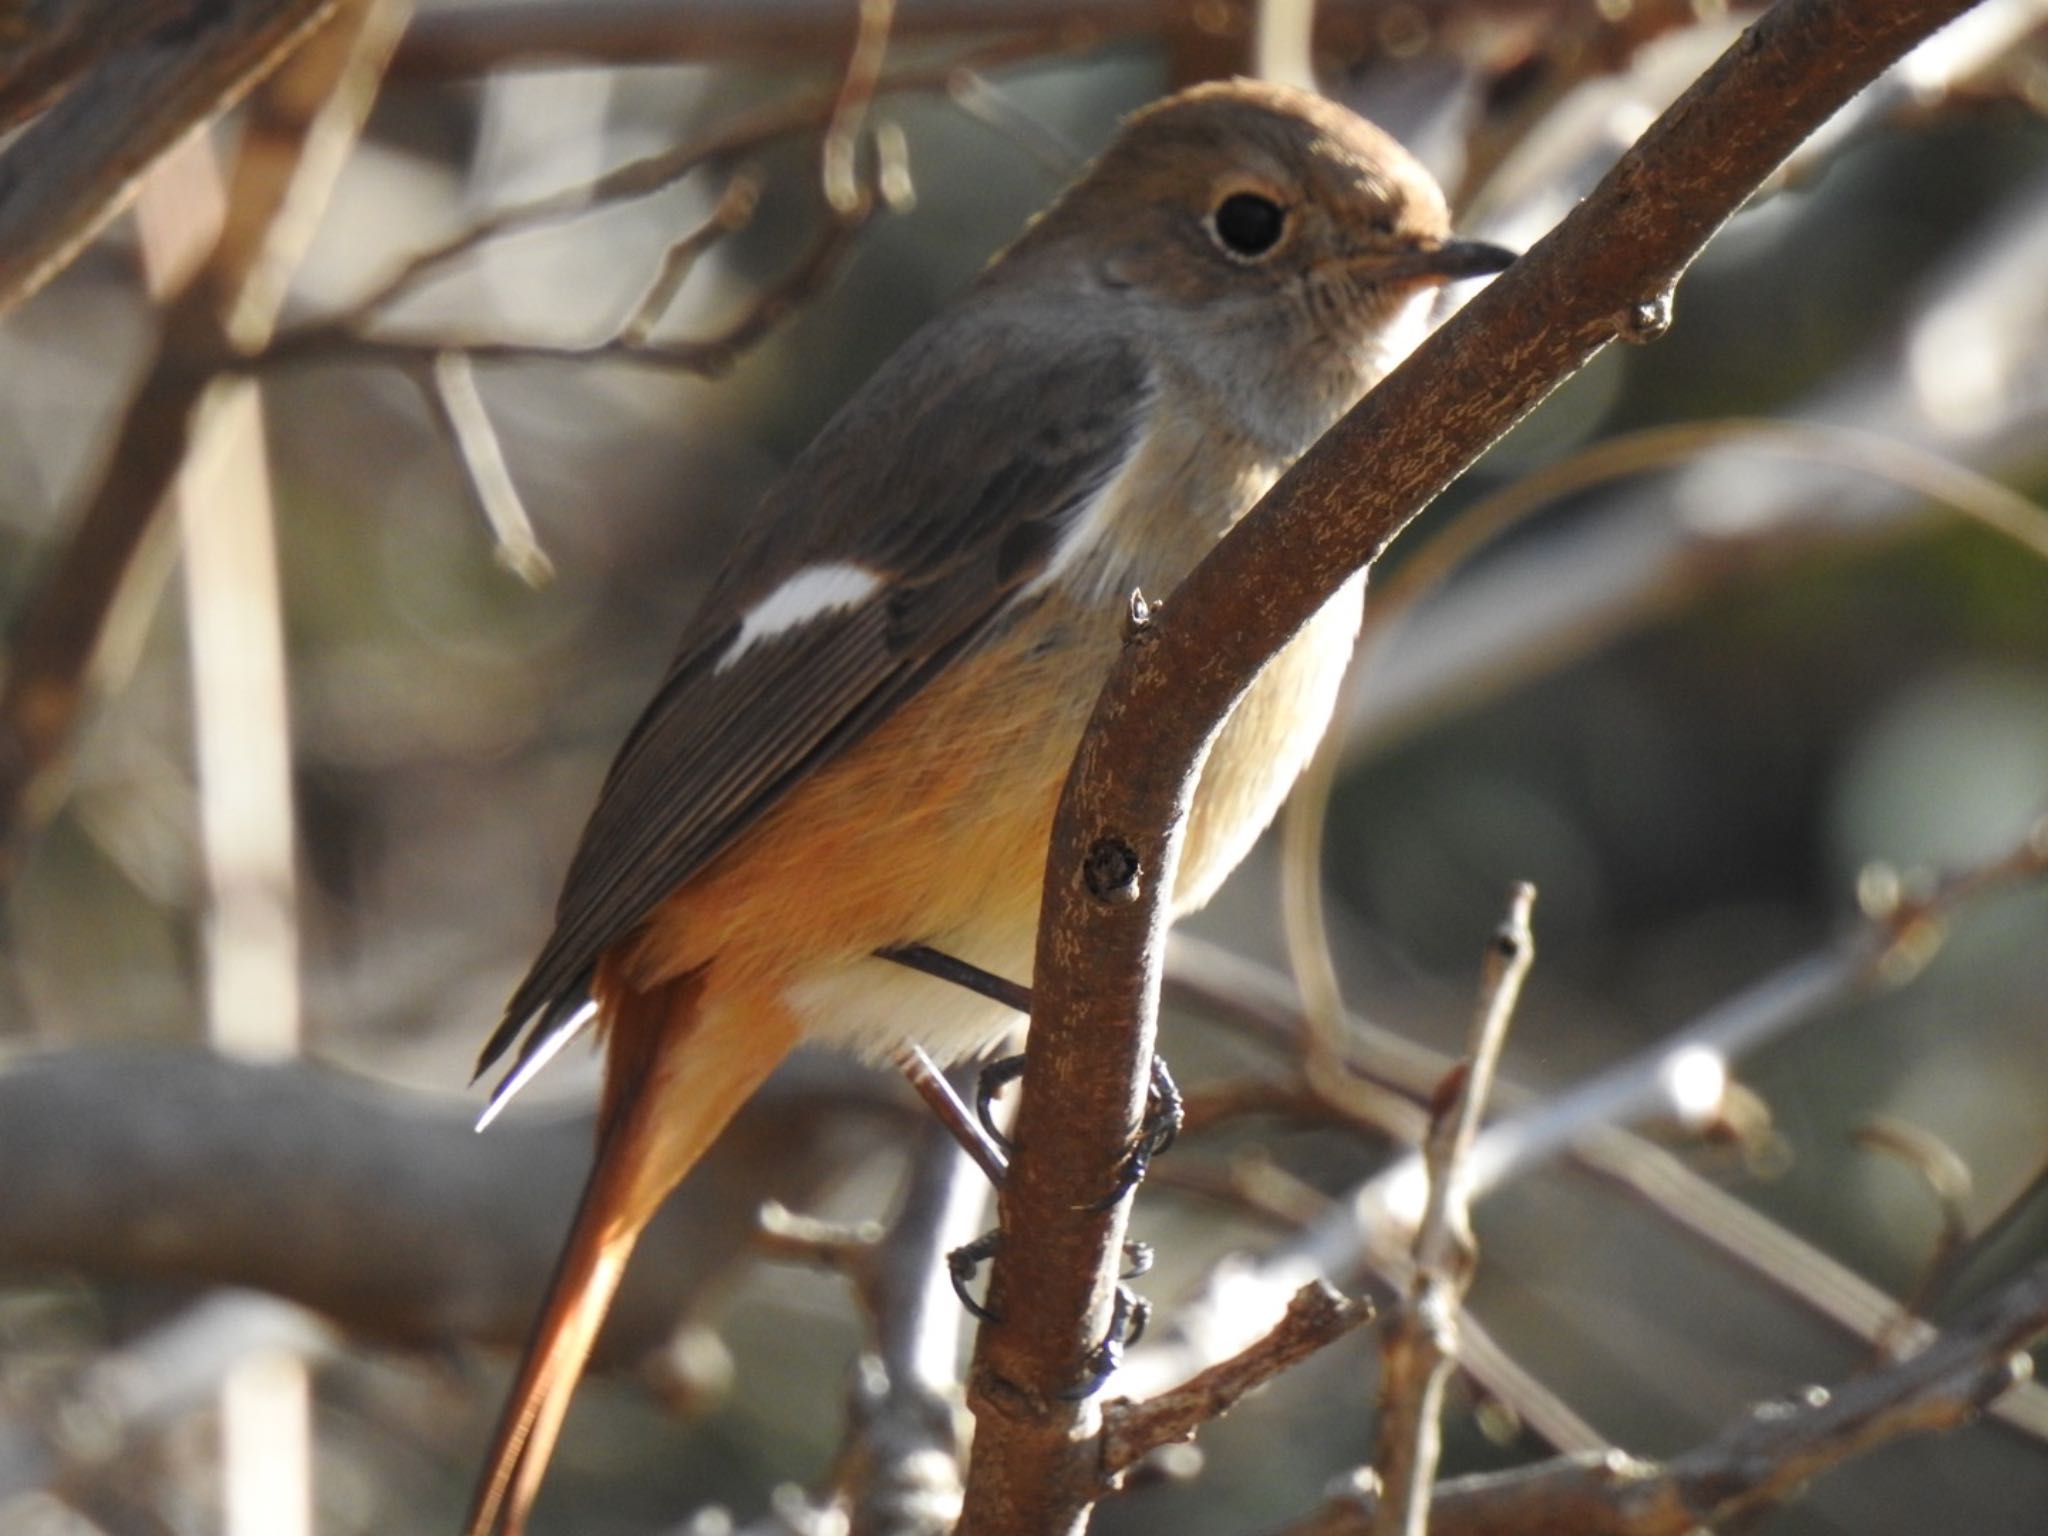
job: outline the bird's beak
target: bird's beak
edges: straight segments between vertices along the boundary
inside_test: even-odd
[[[1504,247],[1480,241],[1453,239],[1410,246],[1399,251],[1374,253],[1353,263],[1353,270],[1368,280],[1379,282],[1408,282],[1436,285],[1467,278],[1492,275],[1508,268],[1519,254]]]

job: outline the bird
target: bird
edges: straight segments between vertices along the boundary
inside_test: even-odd
[[[1504,269],[1513,253],[1453,236],[1442,190],[1396,140],[1340,105],[1303,89],[1238,79],[1190,88],[1133,113],[1098,157],[963,291],[896,351],[780,475],[685,628],[673,662],[616,756],[568,869],[552,930],[481,1054],[478,1075],[510,1056],[485,1120],[581,1030],[595,1029],[605,1052],[595,1163],[494,1438],[466,1528],[469,1536],[519,1536],[594,1338],[639,1232],[748,1096],[799,1043],[825,1044],[885,1063],[915,1044],[943,1062],[987,1053],[1012,1027],[1005,1007],[878,955],[918,947],[997,977],[1029,977],[1051,818],[1093,702],[1124,642],[1135,592],[1163,599],[1299,455],[1421,338],[1435,289]],[[1362,618],[1363,575],[1350,581],[1265,669],[1224,725],[1201,774],[1171,905],[1178,914],[1202,905],[1266,827],[1327,726]]]

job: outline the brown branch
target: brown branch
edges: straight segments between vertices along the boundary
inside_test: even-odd
[[[505,68],[603,64],[628,66],[687,61],[840,57],[854,34],[852,7],[843,0],[487,0],[483,3],[431,10],[420,18],[399,58],[399,73],[410,79],[462,78]],[[1062,48],[1158,38],[1187,0],[901,0],[897,33],[906,41],[928,42],[1000,35]],[[1418,0],[1409,7],[1425,27],[1463,16],[1513,16],[1539,25],[1547,18],[1583,17],[1594,9],[1582,0]],[[1373,21],[1384,12],[1384,0],[1327,0],[1316,8],[1317,46],[1352,56],[1370,46]]]
[[[1192,788],[1209,741],[1257,670],[1357,569],[1370,563],[1437,493],[1564,379],[1624,332],[1643,305],[1667,294],[1706,241],[1795,146],[1909,47],[1969,7],[1964,0],[1904,0],[1878,9],[1847,0],[1785,0],[1747,32],[1657,123],[1560,227],[1479,296],[1321,440],[1178,589],[1163,618],[1127,649],[1098,704],[1063,796],[1050,852],[1034,977],[1034,1042],[1012,1171],[1002,1199],[1006,1241],[994,1267],[992,1300],[1001,1324],[982,1329],[970,1386],[979,1426],[963,1527],[977,1536],[1078,1530],[1095,1491],[1081,1452],[1097,1409],[1075,1400],[1088,1350],[1105,1325],[1128,1201],[1100,1210],[1103,1188],[1141,1111],[1155,1025],[1166,911]],[[1093,893],[1084,872],[1112,857],[1136,876],[1105,895]]]
[[[1282,1318],[1268,1334],[1238,1354],[1143,1402],[1115,1398],[1104,1405],[1100,1444],[1101,1466],[1105,1487],[1114,1487],[1122,1476],[1153,1451],[1163,1446],[1192,1440],[1201,1426],[1223,1416],[1245,1395],[1374,1318],[1375,1310],[1369,1301],[1343,1297],[1322,1281],[1311,1281],[1296,1294]]]
[[[405,8],[401,0],[349,0],[335,23],[302,49],[255,99],[230,189],[226,224],[205,266],[168,305],[155,356],[129,405],[111,457],[64,548],[15,621],[0,693],[0,889],[8,884],[22,843],[35,824],[52,813],[68,745],[86,697],[88,671],[109,614],[192,440],[195,414],[218,365],[232,348],[262,345],[283,299],[283,275],[302,252],[346,151],[364,117]],[[26,134],[0,165],[0,230],[8,217],[4,176],[28,142]],[[31,134],[58,120],[53,112]]]
[[[230,107],[280,63],[305,36],[332,14],[338,0],[222,0],[214,4],[178,6],[150,32],[105,55],[69,94],[0,154],[0,316],[40,288],[129,202],[147,170],[196,128]]]
[[[2048,1332],[2048,1262],[2041,1262],[1961,1317],[1932,1344],[1909,1359],[1829,1390],[1815,1391],[1740,1418],[1713,1440],[1660,1466],[1614,1457],[1567,1459],[1505,1473],[1454,1480],[1439,1488],[1431,1536],[1685,1536],[1703,1529],[1718,1529],[1794,1496],[1816,1475],[1910,1435],[1947,1432],[1972,1422],[2031,1373],[2027,1349]],[[1335,1500],[1282,1536],[1369,1536],[1372,1499],[1353,1496]]]
[[[1459,1311],[1477,1259],[1469,1211],[1469,1161],[1521,988],[1535,954],[1529,921],[1535,888],[1523,883],[1514,889],[1508,914],[1488,951],[1479,1004],[1467,1052],[1440,1085],[1423,1149],[1429,1192],[1412,1248],[1413,1276],[1405,1303],[1383,1331],[1374,1468],[1381,1494],[1374,1521],[1374,1536],[1424,1536],[1441,1445],[1440,1426],[1444,1391],[1458,1352]]]
[[[312,1308],[365,1337],[431,1348],[459,1341],[509,1347],[522,1342],[591,1160],[589,1116],[581,1111],[513,1116],[479,1137],[469,1101],[396,1089],[313,1064],[247,1064],[196,1050],[123,1048],[26,1057],[0,1071],[0,1253],[11,1276],[51,1272],[262,1289]],[[693,1301],[748,1245],[760,1201],[771,1196],[798,1204],[816,1198],[903,1108],[819,1073],[799,1071],[758,1095],[654,1226],[610,1322],[604,1358],[633,1361],[659,1349]]]
[[[762,185],[758,173],[748,169],[735,175],[728,183],[708,217],[670,245],[655,276],[618,333],[624,340],[637,343],[648,340],[701,257],[720,241],[750,224],[758,206]]]

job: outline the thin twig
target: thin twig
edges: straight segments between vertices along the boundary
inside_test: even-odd
[[[2048,817],[2044,817],[2008,852],[1910,891],[1892,882],[1888,903],[1871,907],[1864,923],[1828,950],[1793,963],[1759,981],[1637,1055],[1540,1104],[1489,1127],[1473,1153],[1475,1193],[1486,1192],[1563,1149],[1594,1128],[1655,1113],[1670,1102],[1671,1064],[1688,1053],[1704,1051],[1724,1060],[1747,1054],[1863,990],[1896,986],[1918,974],[1938,947],[1950,917],[1962,906],[1999,891],[2048,879]],[[1879,882],[1865,880],[1866,904]]]
[[[465,484],[492,534],[496,559],[531,587],[547,585],[555,572],[551,561],[539,543],[479,389],[467,353],[447,352],[434,356],[429,367],[417,375],[424,394],[463,471]]]
[[[511,341],[476,334],[446,333],[361,334],[348,322],[321,322],[283,333],[261,355],[241,361],[238,366],[253,368],[353,359],[415,365],[452,350],[479,362],[610,361],[709,376],[721,375],[825,286],[840,269],[879,201],[868,198],[854,216],[829,218],[782,276],[757,294],[744,313],[720,330],[702,338],[665,341],[619,334],[571,344]]]
[[[1941,1225],[1918,1280],[1902,1302],[1896,1331],[1909,1331],[1917,1318],[1926,1315],[1968,1239],[1968,1209],[1973,1183],[1969,1166],[1954,1149],[1927,1130],[1890,1117],[1878,1117],[1857,1128],[1854,1139],[1860,1147],[1888,1154],[1916,1173],[1937,1204]],[[1889,1334],[1878,1345],[1881,1358],[1897,1354]]]
[[[669,246],[653,281],[617,334],[628,343],[644,343],[667,311],[681,287],[704,253],[720,240],[744,228],[751,221],[758,206],[762,185],[758,174],[750,170],[734,175],[706,220]]]
[[[1444,1079],[1424,1147],[1429,1193],[1413,1242],[1414,1277],[1405,1304],[1382,1333],[1381,1373],[1374,1467],[1381,1493],[1373,1525],[1374,1536],[1425,1536],[1438,1457],[1443,1393],[1457,1354],[1458,1313],[1473,1270],[1475,1247],[1470,1224],[1468,1164],[1522,986],[1535,955],[1529,920],[1535,888],[1521,883],[1512,892],[1509,911],[1488,952],[1479,1005],[1467,1054]]]
[[[1104,1404],[1101,1437],[1102,1476],[1109,1488],[1150,1453],[1166,1445],[1192,1440],[1201,1426],[1224,1415],[1245,1395],[1374,1318],[1375,1310],[1369,1301],[1344,1297],[1322,1281],[1313,1281],[1296,1293],[1283,1317],[1267,1335],[1235,1356],[1211,1366],[1186,1382],[1141,1402],[1119,1398]]]
[[[857,35],[831,111],[820,149],[821,186],[827,204],[837,218],[854,218],[865,195],[857,171],[856,159],[862,123],[879,83],[895,8],[894,0],[857,0]]]

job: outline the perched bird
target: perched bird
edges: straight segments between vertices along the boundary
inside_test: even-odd
[[[1512,253],[1450,238],[1444,196],[1422,167],[1385,134],[1327,99],[1275,85],[1235,82],[1193,88],[1134,114],[1103,154],[955,301],[907,342],[787,469],[685,632],[675,662],[617,756],[566,878],[554,930],[483,1052],[480,1073],[521,1042],[492,1112],[570,1036],[593,1022],[606,1049],[596,1163],[491,1451],[468,1528],[472,1536],[520,1532],[579,1373],[639,1231],[740,1105],[793,1046],[814,1040],[887,1061],[914,1042],[944,1060],[991,1049],[1012,1024],[1002,1006],[875,956],[878,950],[921,945],[998,976],[1028,980],[1051,817],[1090,707],[1120,647],[1132,591],[1164,597],[1289,464],[1419,339],[1434,288],[1505,267]],[[1181,912],[1205,902],[1267,824],[1327,724],[1361,617],[1362,580],[1352,581],[1270,665],[1227,722],[1202,773],[1172,904]]]

